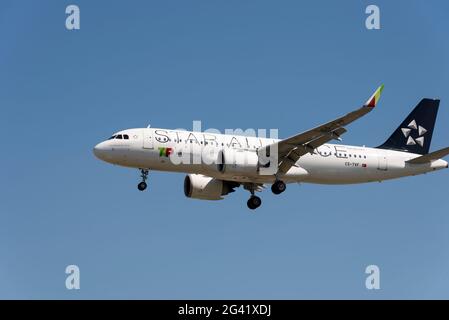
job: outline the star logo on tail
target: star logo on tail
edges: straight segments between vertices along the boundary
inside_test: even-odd
[[[406,128],[401,128],[403,134],[407,140],[407,145],[415,145],[417,144],[422,147],[424,146],[425,137],[424,136],[428,130],[423,127],[417,124],[416,120],[412,120],[408,125]],[[411,135],[412,131],[416,131],[414,130],[418,131],[418,137],[414,139]]]

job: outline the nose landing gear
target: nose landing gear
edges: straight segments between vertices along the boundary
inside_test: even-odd
[[[145,169],[141,169],[141,174],[142,182],[139,183],[137,187],[138,187],[138,190],[143,191],[147,188],[147,184],[146,181],[148,178],[149,171]]]
[[[140,191],[144,191],[147,187],[147,186],[146,182],[141,182],[138,184],[138,188]]]

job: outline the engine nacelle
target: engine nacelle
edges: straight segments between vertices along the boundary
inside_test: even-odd
[[[238,186],[238,183],[229,182],[197,174],[190,174],[185,177],[184,184],[184,193],[186,197],[205,200],[219,200],[223,199],[223,196],[235,191],[234,188]]]
[[[220,162],[218,165],[218,169],[221,173],[225,174],[248,176],[254,176],[258,174],[259,168],[259,158],[256,152],[247,151],[243,150],[228,149],[220,151]]]

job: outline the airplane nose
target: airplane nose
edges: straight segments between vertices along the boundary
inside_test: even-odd
[[[98,158],[100,154],[100,149],[98,143],[93,149],[93,151],[94,155]]]
[[[96,157],[101,160],[106,161],[108,152],[108,148],[106,146],[104,142],[102,142],[98,144],[93,148],[93,152]]]

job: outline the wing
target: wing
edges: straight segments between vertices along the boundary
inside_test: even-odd
[[[384,87],[382,84],[367,101],[362,107],[339,118],[312,129],[285,139],[261,149],[260,151],[262,155],[270,154],[270,150],[278,150],[278,172],[285,173],[298,161],[300,157],[307,153],[312,152],[320,146],[334,139],[340,140],[340,136],[348,130],[343,127],[360,118],[370,112],[376,105],[380,98],[381,93]]]

